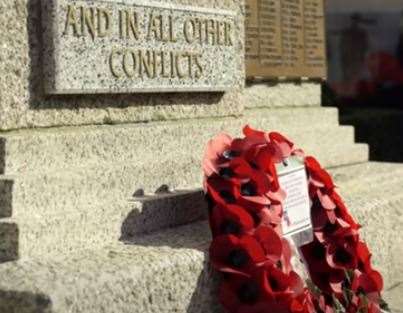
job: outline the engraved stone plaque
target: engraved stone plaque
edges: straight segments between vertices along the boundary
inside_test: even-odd
[[[232,11],[219,10],[135,0],[42,0],[44,40],[44,68],[45,90],[48,94],[116,93],[150,92],[205,91],[224,91],[232,88],[238,83],[236,73],[239,69],[239,51],[235,15]]]
[[[260,77],[265,78],[281,77],[296,78],[302,77],[317,78],[325,78],[327,70],[326,61],[324,14],[324,0],[246,0],[246,72],[248,78]]]

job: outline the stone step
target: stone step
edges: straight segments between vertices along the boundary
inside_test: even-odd
[[[19,241],[21,256],[29,256],[33,253],[39,254],[69,252],[75,249],[80,249],[90,244],[96,246],[103,245],[105,241],[118,239],[122,231],[122,225],[126,225],[128,216],[136,216],[136,212],[145,210],[136,208],[136,204],[131,203],[133,193],[138,189],[144,189],[146,193],[151,194],[162,184],[166,184],[172,190],[179,190],[191,188],[200,188],[202,179],[199,160],[189,160],[189,162],[164,164],[157,162],[143,167],[132,164],[113,168],[100,168],[92,169],[84,168],[16,178],[12,187],[7,184],[2,184],[7,187],[0,194],[8,206],[0,207],[5,210],[3,216],[12,211],[12,219],[7,221],[18,224],[20,232]],[[174,213],[170,218],[161,223],[162,219],[152,220],[148,217],[148,223],[136,223],[138,229],[134,232],[140,232],[153,230],[182,223],[182,219],[178,220]],[[338,164],[345,157],[344,148],[336,146],[329,146],[326,152],[330,160],[336,160]],[[365,161],[366,155],[359,145],[351,147],[349,159],[345,161],[350,163],[352,155],[356,154],[355,161]],[[155,200],[156,211],[166,206],[175,208],[182,200],[175,197],[175,193],[169,206],[165,203],[166,199]],[[191,198],[194,203],[195,209],[201,207],[201,203]],[[192,219],[183,219],[183,223],[192,221]],[[159,172],[159,176],[149,174]],[[3,178],[9,182],[10,178]],[[136,202],[141,203],[141,199]]]
[[[184,224],[201,219],[205,216],[206,209],[201,190],[179,192],[139,198],[131,201],[116,199],[107,205],[100,203],[89,202],[77,204],[77,212],[63,212],[59,214],[54,213],[54,208],[37,215],[33,212],[5,221],[17,224],[20,232],[19,239],[19,249],[21,257],[51,257],[56,254],[67,254],[90,247],[100,247],[108,243],[143,233]],[[373,226],[367,218],[372,212],[378,212],[378,206],[389,206],[393,207],[395,202],[400,205],[403,197],[400,190],[403,185],[403,166],[398,166],[394,164],[368,163],[347,167],[333,169],[337,182],[347,196],[346,199],[356,205],[354,213],[360,218],[361,223]],[[374,239],[377,244],[382,245],[381,236]],[[370,228],[369,235],[377,234],[376,229]],[[376,198],[375,203],[367,202],[367,198],[372,199]],[[385,198],[379,198],[382,192]],[[364,208],[368,208],[368,215]],[[393,268],[394,264],[388,264]],[[397,212],[393,210],[392,215]],[[364,202],[361,206],[360,201]]]
[[[116,243],[104,248],[73,253],[68,257],[56,256],[52,259],[40,257],[0,265],[0,311],[19,312],[22,304],[27,312],[47,312],[51,307],[52,313],[63,312],[172,312],[219,312],[216,300],[216,286],[206,262],[205,250],[210,239],[207,222],[200,222],[188,225],[126,240],[125,244]],[[386,290],[385,295],[392,305],[393,310],[400,294],[395,293],[396,285],[402,281],[402,236],[397,236],[403,221],[403,175],[403,164],[368,163],[334,169],[332,172],[350,209],[363,226],[362,231],[374,254],[373,258],[375,265],[384,274]]]
[[[138,242],[119,243],[101,250],[82,251],[78,254],[59,259],[50,260],[44,259],[24,260],[0,265],[0,312],[15,312],[34,313],[41,312],[64,313],[68,312],[79,313],[120,312],[118,313],[171,312],[185,313],[220,312],[217,298],[216,281],[212,275],[206,260],[206,251],[210,237],[207,223],[203,222],[144,237]]]
[[[401,269],[403,266],[403,237],[396,234],[401,234],[401,225],[403,225],[403,164],[375,162],[370,162],[357,165],[343,167],[331,170],[340,191],[352,213],[363,227],[361,233],[373,252],[373,259],[375,266],[381,270],[386,282],[388,288],[398,283],[403,282],[403,273]]]
[[[204,200],[203,192],[199,190],[179,191],[174,193],[137,198],[130,201],[116,201],[108,207],[101,204],[93,204],[89,203],[83,208],[83,212],[66,213],[64,214],[34,215],[30,218],[14,218],[0,220],[0,234],[3,225],[18,225],[19,236],[17,243],[15,230],[7,228],[4,232],[6,236],[0,242],[0,260],[8,261],[19,255],[14,251],[18,251],[21,258],[50,258],[56,255],[68,255],[77,251],[105,246],[129,238],[138,237],[143,234],[186,224],[207,218],[207,205]]]
[[[148,194],[152,194],[164,184],[172,190],[179,190],[200,188],[202,179],[199,156],[192,159],[161,164],[160,160],[144,165],[129,164],[112,167],[82,168],[46,173],[33,173],[29,176],[16,176],[14,183],[9,177],[3,177],[4,187],[0,195],[0,199],[4,199],[3,216],[13,216],[6,222],[18,224],[19,230],[19,250],[22,257],[68,253],[77,249],[82,249],[90,245],[94,247],[103,245],[107,242],[118,240],[121,236],[129,234],[126,225],[136,225],[130,229],[135,233],[140,233],[191,222],[198,218],[204,211],[204,204],[200,197],[183,194],[191,204],[190,215],[182,214],[180,219],[175,211],[177,207],[184,208],[183,199],[176,194],[166,196],[156,197],[152,200],[137,199],[137,204],[131,203],[136,190],[142,189]],[[329,165],[347,164],[353,162],[364,162],[367,157],[365,146],[353,145],[348,149],[350,153],[345,153],[346,145],[336,146],[330,141],[311,148],[321,150],[314,154]],[[151,215],[143,212],[152,212],[157,218],[151,219]],[[159,173],[159,175],[150,175],[150,173]],[[320,152],[327,154],[321,156]],[[307,151],[313,151],[308,147]]]
[[[53,169],[69,168],[79,166],[93,166],[101,163],[108,164],[115,162],[133,162],[150,159],[175,157],[182,152],[187,150],[182,147],[188,147],[188,151],[193,150],[200,156],[207,141],[222,130],[234,135],[238,135],[245,124],[250,124],[255,127],[282,131],[292,137],[296,134],[302,133],[310,127],[312,136],[306,137],[298,137],[300,146],[305,146],[314,140],[315,134],[314,129],[321,129],[326,125],[326,129],[338,130],[338,113],[336,109],[330,108],[294,108],[292,109],[259,109],[247,111],[244,117],[233,118],[198,119],[192,120],[157,122],[142,124],[92,126],[15,131],[0,134],[0,173],[10,174],[47,171]]]
[[[152,194],[165,185],[171,190],[175,190],[200,188],[202,178],[200,153],[189,149],[189,154],[179,155],[175,158],[164,162],[160,158],[143,160],[136,163],[132,162],[125,164],[99,165],[95,167],[82,167],[38,173],[24,174],[17,174],[13,176],[0,176],[0,216],[11,216],[11,211],[14,217],[30,219],[32,215],[41,216],[75,211],[82,212],[85,205],[97,203],[107,206],[115,202],[130,199],[136,191],[142,190],[147,194]],[[323,143],[319,141],[305,147],[306,152],[317,156],[325,165],[332,166],[363,162],[367,161],[367,145],[349,144],[337,137],[344,133],[343,138],[353,137],[351,128],[342,128],[335,134],[330,131],[317,132],[322,136],[326,136],[330,140]],[[346,149],[350,153],[345,153]]]

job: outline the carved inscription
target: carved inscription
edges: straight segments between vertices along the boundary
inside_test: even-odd
[[[201,9],[190,7],[174,7],[154,6],[138,3],[127,5],[111,1],[90,1],[52,0],[50,4],[45,5],[45,16],[53,27],[46,30],[46,39],[52,41],[53,45],[47,51],[54,60],[48,64],[47,69],[50,75],[47,87],[48,93],[120,92],[145,91],[216,91],[229,89],[235,85],[237,80],[235,73],[239,59],[236,55],[237,39],[234,14],[226,11]]]
[[[256,77],[270,78],[275,77],[288,77],[292,78],[301,77],[324,78],[326,74],[325,40],[324,19],[324,7],[323,0],[247,0],[246,9],[246,58],[247,76],[251,78]]]

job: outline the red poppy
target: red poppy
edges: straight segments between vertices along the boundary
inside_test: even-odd
[[[220,165],[226,161],[223,157],[224,152],[231,148],[232,138],[228,135],[223,133],[218,135],[214,138],[208,142],[204,155],[202,163],[204,172],[204,174],[208,177],[215,173],[218,173],[219,164]]]
[[[330,175],[326,170],[322,168],[318,161],[313,157],[309,156],[305,158],[305,164],[308,170],[310,182],[316,187],[325,189],[325,191],[332,191],[335,187],[335,186],[332,179]]]
[[[342,244],[329,244],[326,249],[326,258],[327,262],[331,268],[338,269],[348,270],[349,269],[355,269],[357,266],[357,259],[355,245],[351,245],[347,243]]]
[[[293,271],[287,274],[282,271],[273,265],[267,265],[262,268],[261,282],[264,291],[267,295],[278,303],[284,305],[291,303],[292,299],[302,294],[304,290],[303,283],[301,279],[298,274]]]
[[[346,312],[349,313],[363,312],[372,313],[380,313],[383,311],[380,309],[379,302],[377,301],[373,301],[364,295],[353,295],[352,299],[346,308]]]
[[[327,295],[319,295],[315,301],[314,303],[316,308],[317,308],[317,312],[330,313],[334,313],[333,302],[333,298]]]
[[[265,226],[269,226],[274,227],[282,224],[283,209],[281,205],[271,205],[271,206],[263,208],[257,215],[258,215],[260,221],[260,225]]]
[[[336,217],[341,219],[345,222],[349,224],[353,229],[357,230],[361,227],[355,220],[349,212],[344,202],[338,193],[334,191],[331,196],[333,201],[336,205],[336,209],[334,211]]]
[[[371,263],[371,258],[372,256],[367,245],[363,242],[359,241],[357,245],[356,251],[358,259],[358,264],[357,269],[362,272],[364,273],[368,273],[373,271],[373,269]]]
[[[282,271],[288,274],[289,273],[292,271],[292,266],[291,262],[293,251],[287,239],[283,238],[282,239],[282,247],[283,245],[282,252],[283,250],[281,261],[280,259],[281,265],[281,267]]]
[[[270,199],[264,195],[269,192],[270,188],[270,183],[267,176],[260,171],[253,169],[251,165],[242,158],[237,158],[231,161],[230,166],[233,172],[235,177],[238,179],[240,184],[239,195],[240,200],[243,200],[247,202],[251,202],[255,204],[265,206],[271,203]]]
[[[213,241],[210,247],[210,257],[212,265],[219,271],[240,274],[248,277],[254,268],[262,264],[267,260],[265,254],[264,250],[258,241],[253,236],[247,235],[243,235],[239,238],[233,235],[222,235],[213,239]]]
[[[257,279],[240,276],[232,276],[223,282],[220,287],[220,301],[228,313],[267,313],[269,310],[278,313],[289,313],[287,306],[279,304],[267,295],[262,288]]]
[[[273,264],[277,263],[281,259],[283,251],[283,244],[282,240],[278,234],[270,227],[260,226],[255,230],[254,236],[260,244],[264,250],[267,259]]]
[[[249,141],[250,142],[254,144],[252,145],[262,145],[266,144],[270,142],[270,140],[268,136],[268,133],[251,128],[249,125],[246,125],[243,129],[243,133],[245,136],[245,140]]]
[[[207,193],[211,199],[213,203],[224,206],[230,204],[236,204],[237,196],[239,192],[239,184],[238,186],[234,183],[225,179],[221,178],[220,176],[214,175],[206,179],[206,187]]]
[[[245,210],[241,207],[237,205],[230,205],[218,205],[214,207],[211,213],[210,219],[210,223],[212,231],[214,237],[220,235],[226,234],[241,235],[250,232],[254,229],[254,220],[250,214]]]
[[[317,196],[324,209],[328,210],[327,213],[332,222],[334,221],[333,210],[336,209],[336,205],[332,198],[335,186],[331,177],[327,171],[322,168],[315,158],[311,157],[305,157],[305,164],[307,168],[309,176],[310,190],[310,195],[311,199],[315,199]]]
[[[352,227],[342,219],[336,219],[333,224],[329,219],[323,227],[319,228],[319,227],[315,229],[315,236],[318,240],[320,242],[324,244],[346,245],[356,245],[359,239],[358,231]]]
[[[270,141],[270,143],[273,145],[275,153],[274,151],[275,162],[279,163],[286,159],[290,157],[292,153],[294,144],[287,138],[279,133],[277,132],[272,132],[268,134]]]
[[[370,297],[371,295],[374,299],[378,299],[379,295],[383,288],[383,281],[382,277],[379,272],[373,270],[367,273],[360,272],[359,270],[354,270],[354,277],[351,286],[352,290],[358,293],[363,293]]]
[[[339,269],[335,269],[329,266],[326,260],[326,247],[319,242],[315,239],[313,242],[308,244],[301,247],[301,251],[309,270],[310,276],[314,284],[321,290],[326,293],[340,295],[342,292],[342,284],[345,279],[345,274],[344,270]]]
[[[302,294],[292,300],[290,307],[290,312],[293,313],[316,313],[315,307],[312,294],[308,289],[305,289]]]

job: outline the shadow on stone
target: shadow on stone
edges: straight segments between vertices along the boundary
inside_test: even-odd
[[[342,107],[340,110],[340,122],[344,125],[352,125],[355,127],[356,141],[369,144],[371,161],[394,162],[403,162],[403,110],[386,108],[367,108],[357,107],[359,108]]]
[[[0,138],[0,175],[3,174],[4,174],[5,170],[6,154],[6,150],[5,146],[6,144],[6,140],[4,138]]]
[[[139,196],[133,199],[132,204],[133,208],[124,221],[121,228],[121,240],[124,241],[132,239],[136,236],[143,234],[178,226],[202,220],[207,218],[207,205],[204,199],[202,190],[192,190],[190,191],[178,191],[148,196]]]
[[[219,288],[219,275],[213,271],[209,265],[208,259],[206,258],[204,264],[205,269],[199,277],[197,283],[197,287],[194,291],[189,304],[187,311],[187,313],[204,313],[206,308],[206,303],[208,303],[209,313],[222,313],[224,312],[221,305],[218,300]]]
[[[19,256],[19,230],[17,224],[11,223],[6,223],[0,222],[0,263],[18,260]],[[4,312],[1,309],[0,312]]]
[[[137,245],[149,247],[168,247],[183,250],[184,266],[183,271],[193,271],[197,277],[197,281],[192,284],[193,291],[186,309],[186,313],[222,313],[221,305],[218,302],[218,283],[219,277],[212,269],[209,264],[208,255],[207,251],[211,240],[210,230],[207,222],[200,222],[184,226],[137,237],[135,236],[124,242],[129,245]],[[200,268],[200,260],[188,250],[195,250],[203,253],[203,262],[201,270]],[[198,263],[193,266],[191,262],[188,258]]]
[[[0,290],[0,312],[5,313],[52,313],[52,305],[50,299],[46,295],[36,294],[26,292],[4,291]]]
[[[4,178],[0,178],[0,218],[7,218],[12,216],[12,212],[13,194],[14,181],[11,179]]]

